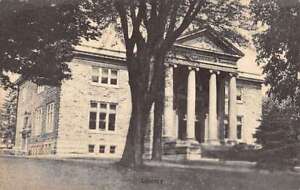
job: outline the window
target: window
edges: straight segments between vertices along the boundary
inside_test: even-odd
[[[38,85],[37,88],[37,92],[38,94],[44,91],[45,90],[45,86],[42,85]]]
[[[92,67],[92,82],[98,83],[99,81],[99,68],[97,67]]]
[[[92,75],[91,79],[93,83],[107,84],[110,85],[117,85],[118,83],[118,70],[114,69],[106,68],[92,67]]]
[[[243,116],[237,116],[237,139],[240,139],[238,140],[242,139],[242,130],[243,120]],[[224,121],[224,137],[225,139],[229,138],[229,130],[228,115],[226,115]]]
[[[104,145],[100,145],[99,148],[99,153],[105,153],[105,146]]]
[[[110,146],[110,153],[113,153],[111,154],[115,153],[116,147],[117,146]]]
[[[95,145],[90,145],[92,144],[88,145],[88,149],[89,153],[94,153],[94,151]]]
[[[46,123],[46,132],[52,132],[54,127],[54,103],[51,103],[47,105]]]
[[[89,121],[89,129],[96,129],[96,124],[97,112],[90,112]]]
[[[237,88],[236,100],[239,102],[243,101],[242,100],[242,89],[241,88]]]
[[[242,132],[243,118],[242,116],[238,116],[237,119],[237,139],[242,139]]]
[[[237,102],[241,103],[243,100],[243,91],[241,87],[237,87],[236,90],[236,98]],[[229,93],[229,88],[228,83],[225,87],[225,99],[228,100],[230,95],[229,96],[230,91]]]
[[[40,135],[42,130],[42,122],[43,110],[42,108],[38,108],[37,110],[36,108],[35,115],[35,120],[34,125],[35,131],[35,135]]]
[[[229,126],[227,122],[224,127],[224,137],[225,139],[229,138]]]
[[[99,129],[97,130],[102,130],[115,131],[116,125],[115,127],[116,120],[116,116],[117,104],[113,103],[97,102],[93,101],[92,100],[90,104],[89,129],[94,130]]]

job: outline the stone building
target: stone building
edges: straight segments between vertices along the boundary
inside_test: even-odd
[[[165,83],[165,96],[163,124],[164,154],[166,158],[196,159],[201,157],[201,150],[206,147],[218,147],[239,143],[254,144],[255,140],[252,136],[259,124],[262,96],[261,88],[262,80],[260,75],[239,70],[238,63],[244,54],[230,43],[221,37],[214,31],[209,28],[184,35],[178,39],[165,63],[166,74]],[[39,86],[29,81],[20,81],[17,122],[16,148],[26,152],[31,155],[51,154],[64,155],[77,155],[121,158],[125,143],[131,111],[130,90],[124,52],[86,46],[79,46],[76,51],[76,56],[69,66],[72,72],[72,79],[64,81],[60,87]],[[145,157],[151,153],[152,139],[153,113],[148,125]]]

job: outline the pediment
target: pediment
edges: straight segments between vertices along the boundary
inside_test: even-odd
[[[228,54],[234,56],[241,56],[241,58],[244,54],[233,45],[224,38],[219,36],[216,32],[211,29],[203,29],[205,30],[196,31],[182,36],[177,40],[176,45],[180,46],[181,47],[190,48],[198,50],[202,50],[212,52],[224,54]]]

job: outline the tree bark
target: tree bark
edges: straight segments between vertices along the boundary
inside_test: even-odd
[[[129,127],[125,146],[123,155],[120,164],[124,166],[134,167],[140,167],[143,163],[142,154],[143,156],[143,144],[145,132],[146,118],[150,111],[147,112],[146,105],[146,103],[140,94],[134,91],[132,91],[132,110]]]
[[[163,101],[159,100],[157,100],[154,105],[154,119],[153,144],[152,156],[152,160],[160,161],[162,158],[162,126],[163,108]]]

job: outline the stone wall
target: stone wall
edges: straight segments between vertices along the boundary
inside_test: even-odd
[[[117,64],[109,63],[98,61],[79,59],[74,59],[69,65],[72,71],[72,80],[64,81],[62,85],[61,93],[60,97],[61,101],[60,108],[60,118],[58,136],[57,153],[66,155],[67,154],[77,155],[88,154],[89,156],[108,157],[121,157],[124,148],[129,122],[131,112],[130,95],[130,91],[128,83],[128,74],[126,68],[121,63]],[[90,101],[106,102],[117,103],[116,120],[116,130],[114,131],[89,130],[89,123]],[[118,69],[118,86],[97,84],[91,83],[92,70],[92,66],[112,68]],[[95,153],[88,153],[88,145],[95,145]],[[116,152],[113,154],[109,153],[109,146],[116,146]],[[99,153],[99,145],[105,145],[105,153]]]
[[[237,101],[237,115],[243,117],[242,122],[243,120],[242,133],[242,139],[238,141],[241,142],[249,144],[254,144],[255,142],[255,138],[254,140],[253,135],[255,132],[257,127],[259,126],[260,122],[259,120],[261,116],[262,106],[262,97],[263,97],[261,89],[261,83],[257,82],[253,82],[244,80],[239,80],[238,78],[237,83],[237,88],[241,88],[242,94],[242,101]],[[229,113],[228,112],[228,101],[226,101],[225,108],[225,114]]]

